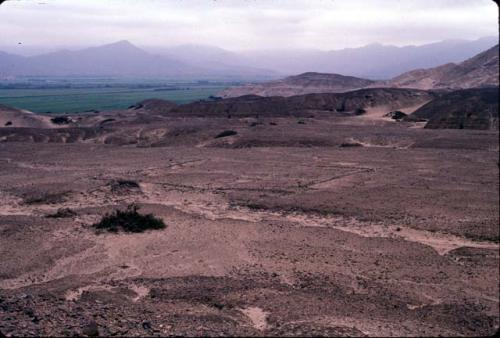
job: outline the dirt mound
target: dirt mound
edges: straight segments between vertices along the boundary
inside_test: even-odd
[[[420,118],[429,119],[426,128],[437,129],[443,128],[450,129],[498,129],[499,125],[498,120],[498,103],[499,97],[498,92],[498,88],[475,88],[455,91],[438,98],[426,104],[416,111],[411,115]]]
[[[159,114],[168,112],[173,108],[177,106],[177,104],[173,102],[165,100],[157,99],[149,99],[139,102],[134,105],[133,105],[128,109],[136,110],[143,109],[149,111],[147,112],[157,113]]]
[[[0,128],[6,127],[39,128],[49,128],[53,127],[52,123],[49,121],[49,117],[40,116],[28,111],[15,108],[3,105],[0,104]]]
[[[39,128],[35,127],[26,128],[0,128],[0,142],[23,142],[46,143],[67,143],[84,142],[90,139],[94,139],[102,135],[105,131],[94,128],[86,128],[82,127],[76,128],[62,128],[54,129],[42,127]]]

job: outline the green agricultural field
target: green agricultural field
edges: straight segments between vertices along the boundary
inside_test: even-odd
[[[81,112],[91,110],[103,110],[124,109],[140,101],[147,99],[154,98],[170,100],[180,104],[208,98],[208,97],[227,87],[222,85],[198,84],[182,84],[177,87],[173,86],[152,88],[137,88],[137,86],[125,87],[78,88],[16,89],[0,89],[0,104],[6,105],[41,113],[47,112],[62,113],[68,113]]]

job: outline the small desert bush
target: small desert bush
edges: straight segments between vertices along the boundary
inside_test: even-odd
[[[362,108],[357,108],[354,113],[354,114],[359,116],[360,115],[364,115],[366,112],[366,110]]]
[[[138,188],[140,187],[138,183],[136,181],[123,179],[118,179],[117,181],[116,179],[116,184],[121,187],[134,188]]]
[[[117,232],[121,230],[127,232],[139,233],[147,230],[162,229],[166,227],[165,223],[160,219],[151,214],[140,214],[136,205],[133,204],[128,206],[125,211],[120,210],[116,210],[112,213],[106,215],[97,223],[92,226],[98,230],[104,230],[112,232]]]
[[[140,190],[140,186],[138,182],[132,180],[122,179],[116,179],[118,180],[113,180],[109,182],[108,183],[108,187],[109,186],[112,192],[119,193],[123,193],[128,192],[132,190]]]
[[[222,132],[215,136],[215,138],[220,138],[230,136],[237,135],[237,132],[233,130],[226,130]]]
[[[51,121],[52,123],[60,125],[63,124],[69,124],[71,121],[71,119],[65,116],[58,116],[51,119]]]

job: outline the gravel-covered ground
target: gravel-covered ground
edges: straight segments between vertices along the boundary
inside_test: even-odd
[[[3,129],[0,153],[0,332],[5,336],[74,335],[163,336],[168,335],[343,336],[460,335],[473,336],[494,334],[499,325],[499,196],[498,132],[420,129],[417,124],[372,120],[358,117],[328,117],[318,114],[314,117],[244,118],[169,118],[143,125],[113,121],[114,126],[86,134],[82,129],[66,130]],[[91,225],[107,213],[132,203],[138,203],[140,213],[151,213],[163,219],[167,228],[136,234],[95,232]],[[223,130],[235,130],[238,134],[214,139]],[[68,207],[72,212],[54,213]],[[138,183],[120,185],[119,180]]]

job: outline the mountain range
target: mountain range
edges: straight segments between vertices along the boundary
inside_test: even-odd
[[[412,70],[388,80],[376,81],[360,78],[341,75],[309,72],[294,76],[287,77],[283,79],[260,83],[231,87],[217,94],[224,98],[235,97],[246,95],[273,96],[291,96],[312,93],[339,93],[362,88],[376,88],[385,87],[421,89],[425,90],[434,89],[462,89],[480,87],[493,87],[499,85],[499,51],[497,45],[460,63],[449,63],[433,68]]]
[[[209,67],[193,64],[177,58],[151,53],[135,46],[127,41],[121,41],[111,44],[74,51],[65,50],[34,56],[26,57],[0,52],[0,77],[15,76],[105,76],[122,77],[163,78],[177,80],[209,79],[238,80],[245,79],[262,80],[276,77],[276,73],[270,70],[264,70],[243,66],[229,66]]]
[[[372,44],[362,47],[328,51],[301,50],[293,51],[259,51],[242,53],[246,63],[251,66],[267,68],[289,75],[297,74],[305,72],[334,73],[378,80],[388,79],[414,69],[429,68],[452,62],[461,62],[493,46],[498,43],[498,37],[485,37],[477,40],[449,40],[417,46],[406,46],[400,47],[378,44]]]
[[[388,81],[382,81],[376,85],[404,88],[431,89],[459,89],[479,87],[498,86],[499,80],[499,47],[497,45],[477,55],[458,64],[452,63],[448,63],[434,68],[426,69],[419,69],[404,73]]]
[[[477,40],[450,40],[418,46],[409,46],[401,47],[373,44],[362,47],[329,51],[309,50],[283,50],[234,52],[213,46],[195,45],[185,45],[170,47],[148,47],[140,48],[127,41],[122,41],[102,46],[76,50],[64,50],[31,56],[23,56],[7,52],[0,52],[0,78],[22,76],[102,76],[160,78],[181,80],[186,79],[202,79],[248,81],[264,81],[304,72],[337,73],[369,79],[386,80],[410,70],[422,68],[428,68],[451,62],[460,62],[494,45],[498,42],[498,37],[485,37]]]

